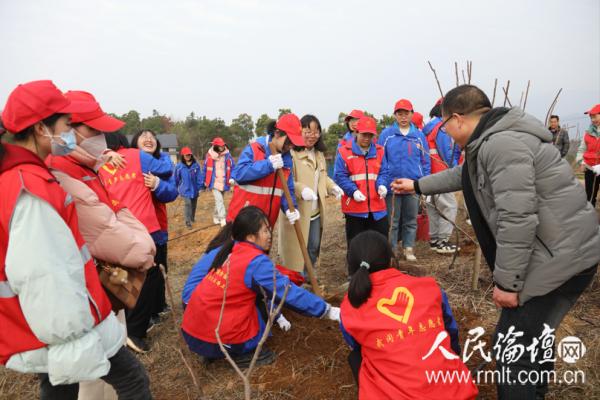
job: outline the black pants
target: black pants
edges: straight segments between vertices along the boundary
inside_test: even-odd
[[[586,195],[589,202],[595,207],[596,203],[596,199],[598,191],[600,184],[600,176],[597,176],[592,170],[585,169],[584,178],[585,176],[585,185]]]
[[[512,325],[515,332],[524,332],[521,337],[511,336],[515,339],[514,343],[501,341],[500,346],[501,351],[506,347],[523,345],[525,348],[531,344],[534,338],[539,339],[544,329],[544,323],[556,330],[560,323],[585,289],[592,282],[598,266],[594,266],[573,277],[556,289],[545,295],[532,298],[523,305],[515,308],[503,308],[498,323],[493,343],[497,343],[499,333],[506,335]],[[496,368],[502,376],[507,375],[510,380],[519,383],[510,385],[504,382],[497,384],[498,400],[511,399],[527,400],[532,399],[543,399],[547,391],[548,381],[543,381],[536,384],[527,382],[527,376],[547,377],[547,371],[554,370],[554,363],[548,362],[540,364],[543,351],[538,343],[537,348],[539,352],[533,363],[527,351],[513,363],[501,357],[496,364]],[[554,350],[551,359],[558,356]],[[506,372],[510,369],[510,373]]]
[[[362,357],[361,348],[358,344],[350,353],[348,356],[348,362],[354,378],[358,388],[359,382],[359,374],[362,362]]]
[[[143,400],[152,399],[149,386],[149,379],[143,366],[139,360],[126,348],[122,347],[114,356],[109,359],[111,366],[107,375],[101,378],[103,380],[114,388],[120,400]],[[49,381],[48,374],[43,373],[38,375],[40,379],[40,398],[43,400],[76,400],[78,397],[79,387],[79,383],[53,386]]]
[[[388,218],[384,217],[378,220],[375,220],[370,212],[368,218],[363,218],[345,215],[346,233],[347,244],[349,245],[351,240],[360,233],[369,230],[377,231],[387,237],[389,232],[389,225]]]
[[[151,316],[158,314],[164,308],[165,302],[165,284],[164,279],[158,265],[163,264],[166,269],[167,247],[166,245],[156,245],[157,252],[155,258],[156,265],[149,269],[137,302],[134,308],[126,311],[126,319],[128,335],[141,338],[145,338]]]

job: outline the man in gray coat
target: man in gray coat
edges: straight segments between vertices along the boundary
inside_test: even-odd
[[[415,193],[427,195],[463,190],[472,224],[486,260],[492,271],[494,281],[493,300],[502,310],[494,339],[497,369],[505,375],[510,367],[510,378],[518,382],[519,372],[524,371],[522,376],[531,371],[553,370],[553,362],[540,363],[543,351],[539,348],[533,360],[527,352],[517,360],[506,360],[504,351],[508,346],[523,345],[525,349],[532,344],[537,345],[543,333],[553,332],[580,295],[593,279],[600,257],[600,233],[597,214],[586,198],[584,189],[574,176],[571,168],[553,144],[551,133],[536,119],[517,108],[492,108],[489,99],[478,87],[464,84],[450,91],[445,97],[442,107],[445,130],[466,152],[464,165],[417,180],[397,179],[391,185],[396,193]],[[547,391],[547,381],[536,383],[498,384],[498,399],[542,399]],[[523,335],[509,337],[511,326]]]
[[[548,128],[552,135],[552,141],[553,143],[559,151],[562,158],[564,158],[568,153],[570,147],[570,143],[568,134],[567,130],[562,128],[559,123],[559,115],[551,115],[549,122],[549,128]]]

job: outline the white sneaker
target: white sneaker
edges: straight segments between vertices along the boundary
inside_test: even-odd
[[[404,249],[404,255],[406,260],[409,261],[416,261],[417,259],[414,254],[413,249],[412,247],[408,247]]]
[[[226,220],[224,217],[222,220],[221,218],[219,222],[222,227],[226,225]]]
[[[213,222],[215,225],[219,225],[221,222],[219,218],[215,217],[213,217]]]

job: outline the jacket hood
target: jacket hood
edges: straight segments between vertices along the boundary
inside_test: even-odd
[[[2,145],[6,151],[0,162],[0,174],[19,165],[26,164],[31,164],[39,166],[48,171],[47,167],[44,163],[36,154],[25,148],[20,146],[3,143]]]
[[[437,117],[435,117],[429,121],[425,125],[422,130],[423,134],[428,135],[434,128],[434,127],[442,121],[441,118]]]
[[[208,152],[209,156],[214,160],[220,159],[219,158],[220,156],[224,157],[230,152],[226,149],[220,154],[214,151],[212,147],[208,150]]]

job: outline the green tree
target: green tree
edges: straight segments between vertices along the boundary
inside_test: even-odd
[[[262,114],[257,120],[256,125],[255,132],[257,136],[261,136],[266,134],[266,130],[267,126],[272,120],[267,114]]]
[[[243,142],[247,141],[252,138],[253,134],[254,127],[254,123],[251,116],[245,113],[241,113],[238,117],[233,119],[230,128],[232,136],[234,136],[238,142]]]
[[[279,112],[278,117],[279,119],[282,115],[287,114],[292,112],[291,109],[287,108],[281,108],[277,111]]]

